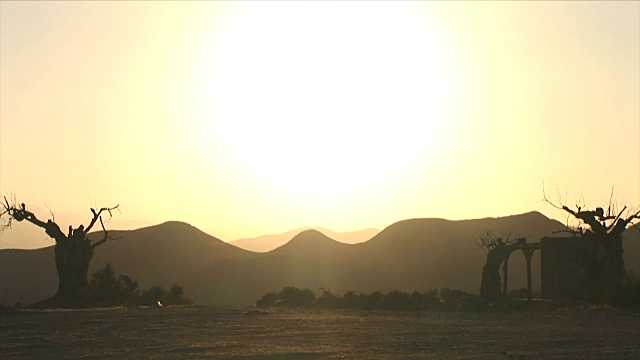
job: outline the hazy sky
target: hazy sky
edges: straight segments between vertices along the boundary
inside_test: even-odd
[[[119,219],[155,223],[182,219],[225,240],[282,232],[309,224],[344,231],[375,227],[381,229],[399,220],[416,217],[460,219],[507,215],[535,210],[564,221],[565,215],[542,201],[543,185],[554,195],[557,187],[572,205],[582,197],[589,207],[605,203],[613,186],[620,202],[640,206],[640,2],[504,2],[66,2],[0,2],[0,192],[13,195],[44,216],[52,211],[88,215],[88,207],[120,205]]]

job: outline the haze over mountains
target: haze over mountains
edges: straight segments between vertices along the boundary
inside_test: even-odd
[[[279,234],[272,234],[249,238],[245,238],[234,240],[220,239],[224,241],[246,250],[257,252],[267,252],[285,244],[296,235],[305,230],[315,229],[338,241],[349,244],[353,244],[367,241],[380,231],[372,228],[348,232],[337,232],[321,227],[304,227]],[[36,249],[55,245],[54,240],[46,235],[42,229],[27,223],[15,222],[10,230],[0,233],[0,249]],[[107,229],[132,230],[154,225],[150,223],[139,221],[125,221],[113,218],[106,223]],[[72,224],[75,227],[88,221],[90,217],[67,213],[56,214],[55,220],[63,229]],[[200,229],[209,234],[215,234],[214,230]]]
[[[285,244],[301,232],[314,229],[337,241],[348,244],[357,244],[368,240],[381,231],[371,228],[357,231],[347,232],[337,232],[321,227],[305,227],[286,232],[281,234],[266,235],[253,238],[247,238],[231,241],[228,243],[246,250],[257,252],[267,252],[275,249]]]
[[[51,238],[40,228],[26,222],[13,222],[11,229],[0,233],[0,249],[36,249],[55,245],[55,241]],[[86,215],[84,216],[71,213],[56,213],[55,220],[61,228],[65,229],[70,225],[76,227],[81,224],[87,224],[91,217]],[[109,229],[131,230],[153,225],[150,223],[141,221],[121,220],[116,217],[105,220],[105,226]],[[46,221],[49,217],[42,217]]]
[[[97,248],[90,270],[90,274],[110,262],[118,274],[125,274],[138,281],[142,290],[158,284],[167,288],[176,283],[184,285],[186,294],[199,304],[247,306],[253,303],[267,292],[280,290],[285,286],[308,288],[319,293],[320,286],[340,295],[347,291],[365,292],[397,290],[408,291],[447,287],[477,293],[480,285],[481,270],[486,257],[473,240],[487,230],[497,234],[512,232],[514,236],[526,236],[529,242],[538,242],[541,237],[551,236],[552,232],[563,229],[564,225],[537,212],[498,218],[455,221],[440,219],[411,219],[394,223],[365,242],[351,245],[339,242],[316,230],[305,230],[295,235],[286,244],[266,253],[251,252],[225,242],[207,234],[186,223],[170,222],[130,231],[112,231],[111,235],[118,238]],[[53,295],[58,287],[52,247],[34,250],[0,250],[0,299],[11,304],[17,302],[30,303]],[[640,274],[640,232],[628,231],[624,240],[626,266]],[[526,271],[524,257],[515,252],[510,259],[510,289],[526,287]],[[535,253],[533,262],[534,288],[540,288],[539,254]]]

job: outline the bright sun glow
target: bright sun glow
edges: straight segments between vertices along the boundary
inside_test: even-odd
[[[210,141],[221,141],[248,171],[260,181],[309,198],[339,197],[351,192],[380,187],[392,175],[408,167],[418,154],[438,151],[438,137],[446,121],[444,117],[451,75],[435,35],[428,27],[428,23],[407,5],[382,2],[363,8],[354,3],[317,2],[317,3],[270,3],[259,6],[255,3],[231,21],[216,56],[209,92],[211,99],[211,115],[202,127]]]
[[[568,202],[584,198],[589,206],[606,202],[613,186],[622,204],[640,205],[640,107],[640,45],[640,2],[372,1],[0,1],[0,190],[3,195],[15,194],[32,209],[79,214],[83,220],[88,207],[121,205],[117,219],[155,224],[169,220],[182,220],[225,240],[277,233],[304,226],[321,226],[337,231],[383,228],[399,220],[418,217],[439,217],[453,220],[510,215],[536,210],[564,222],[563,213],[541,201],[542,188],[566,190]],[[4,232],[0,247],[7,247],[10,232]]]

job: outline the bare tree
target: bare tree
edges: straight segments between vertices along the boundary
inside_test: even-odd
[[[97,210],[91,208],[92,217],[87,227],[80,225],[76,228],[69,226],[68,233],[64,234],[50,213],[52,218],[45,221],[38,219],[34,213],[28,210],[24,203],[18,203],[14,197],[10,200],[5,197],[0,216],[3,221],[0,230],[5,230],[11,227],[12,221],[27,221],[44,229],[46,234],[55,240],[56,244],[54,249],[56,268],[59,280],[57,293],[51,298],[43,303],[44,306],[78,306],[82,304],[85,289],[87,285],[87,279],[89,264],[93,256],[95,248],[105,243],[110,237],[104,225],[102,215],[106,213],[111,217],[113,210],[117,209],[118,205],[111,207],[104,207]],[[102,228],[102,237],[94,242],[86,236],[98,221]]]
[[[487,257],[482,273],[482,279],[480,291],[481,297],[486,300],[493,300],[498,299],[504,296],[501,287],[500,266],[503,265],[513,251],[525,243],[526,243],[526,238],[511,239],[511,234],[496,237],[491,231],[487,230],[485,233],[475,240],[478,245],[485,253]]]
[[[589,210],[582,200],[575,205],[575,210],[569,207],[558,193],[556,202],[550,201],[543,189],[544,196],[543,200],[554,207],[564,211],[578,223],[572,226],[567,221],[567,229],[563,231],[585,239],[588,249],[585,255],[585,261],[589,271],[587,275],[593,288],[594,300],[598,300],[607,289],[621,282],[626,276],[623,257],[622,236],[624,232],[632,228],[638,229],[638,225],[640,218],[640,210],[633,210],[625,205],[620,210],[612,189],[606,209],[602,207],[597,207],[593,210]]]

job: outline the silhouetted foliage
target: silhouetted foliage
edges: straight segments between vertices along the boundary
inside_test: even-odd
[[[356,294],[356,293],[352,291],[347,291],[343,296],[343,297],[338,300],[338,304],[339,304],[341,308],[351,309],[355,309],[362,308],[363,299]]]
[[[338,303],[338,297],[337,297],[329,290],[320,289],[323,291],[320,297],[317,298],[316,302],[316,306],[323,308],[336,308]]]
[[[387,293],[376,291],[369,294],[358,294],[353,291],[348,291],[342,296],[337,296],[329,291],[322,289],[323,293],[317,299],[309,289],[302,290],[292,287],[286,287],[279,293],[269,292],[256,302],[256,306],[261,307],[314,307],[330,309],[371,310],[404,311],[460,311],[467,310],[480,311],[484,305],[477,296],[460,290],[452,290],[445,288],[441,290],[433,289],[422,293],[415,291],[411,294],[394,290]]]
[[[167,296],[167,291],[163,287],[159,286],[154,286],[149,289],[142,292],[140,296],[140,304],[148,306],[152,306],[156,305],[159,301],[163,304],[165,303],[164,298],[168,297]]]
[[[132,281],[129,277],[122,275],[117,278],[109,262],[103,269],[95,272],[91,277],[87,290],[87,298],[89,306],[130,306],[138,304],[137,282]]]
[[[414,297],[418,303],[420,308],[427,310],[434,310],[438,308],[440,304],[440,298],[439,293],[437,289],[433,289],[423,293],[418,293]]]
[[[416,310],[413,300],[409,294],[400,292],[395,290],[391,291],[384,296],[382,300],[382,308],[389,310]]]
[[[308,307],[314,304],[317,299],[311,290],[307,289],[302,290],[294,287],[285,287],[278,294],[270,293],[265,294],[257,303],[258,306],[271,306],[294,307]]]
[[[159,286],[155,286],[148,290],[144,291],[140,294],[138,290],[138,283],[125,275],[116,276],[115,272],[110,264],[106,264],[104,268],[95,272],[92,276],[87,288],[85,306],[92,307],[135,306],[145,305],[150,306],[156,306],[158,301],[165,305],[175,305],[190,304],[191,300],[184,296],[184,290],[182,286],[175,285],[168,291]]]

